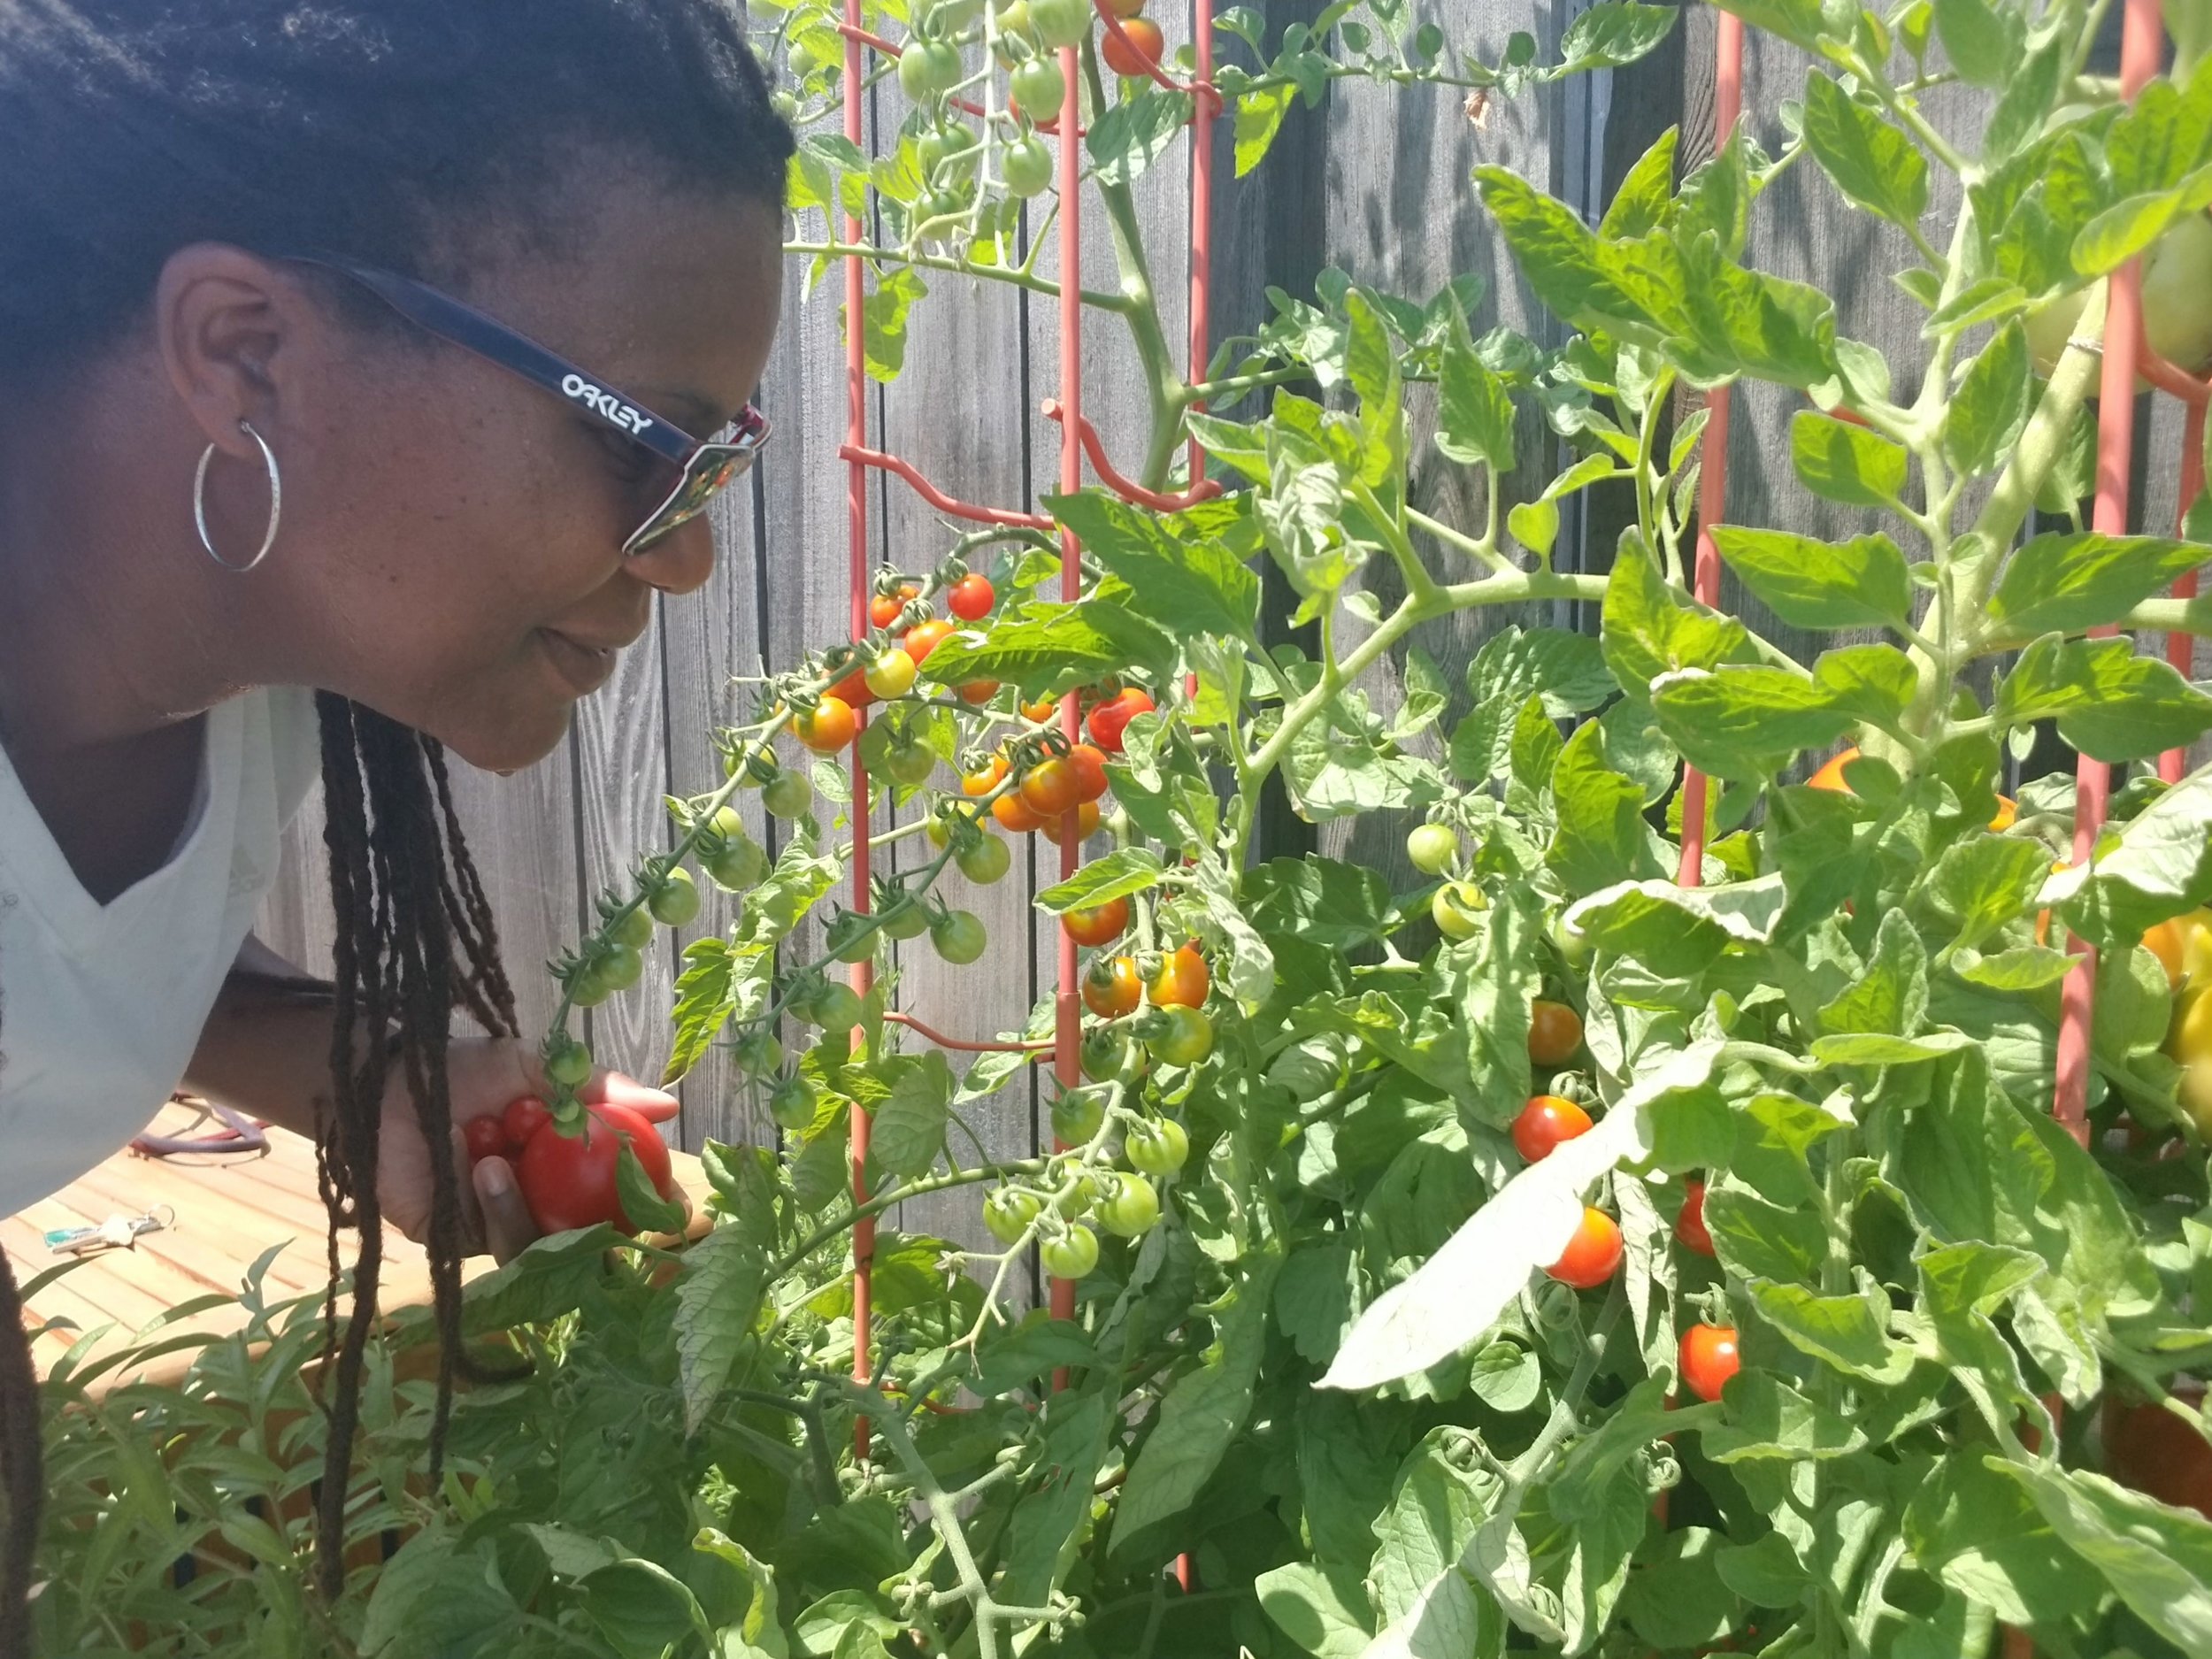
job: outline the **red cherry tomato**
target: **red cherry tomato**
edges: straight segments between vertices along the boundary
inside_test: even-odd
[[[988,702],[999,690],[1001,682],[989,680],[982,680],[964,683],[957,687],[957,694],[963,701],[973,705],[979,705]]]
[[[518,1151],[526,1147],[537,1132],[550,1121],[551,1113],[545,1102],[536,1097],[525,1096],[510,1102],[502,1115],[501,1122],[505,1140],[511,1147]]]
[[[1530,1098],[1511,1125],[1511,1137],[1524,1158],[1532,1164],[1547,1156],[1561,1143],[1587,1133],[1593,1125],[1589,1115],[1578,1105],[1558,1095],[1543,1094]]]
[[[1155,710],[1154,699],[1141,690],[1127,687],[1116,696],[1092,709],[1087,724],[1089,735],[1099,749],[1110,756],[1123,753],[1124,733],[1129,722],[1140,714]]]
[[[1210,972],[1194,943],[1187,943],[1165,958],[1148,987],[1151,1001],[1157,1006],[1199,1006],[1204,1002],[1210,987]]]
[[[1737,1328],[1698,1323],[1684,1333],[1679,1342],[1679,1369],[1682,1380],[1701,1400],[1709,1402],[1719,1399],[1727,1380],[1740,1370]]]
[[[1123,39],[1109,30],[1103,38],[1102,54],[1105,65],[1116,74],[1126,77],[1142,75],[1161,59],[1164,40],[1159,27],[1148,19],[1139,17],[1122,21]]]
[[[1070,910],[1063,915],[1063,925],[1069,935],[1079,946],[1094,947],[1104,944],[1118,937],[1126,930],[1130,911],[1127,898],[1117,897],[1097,906]]]
[[[464,1139],[471,1162],[479,1162],[488,1157],[503,1156],[510,1150],[510,1143],[500,1114],[491,1114],[470,1119],[464,1126]]]
[[[906,601],[898,595],[878,594],[871,599],[868,611],[871,626],[878,629],[887,629],[896,625],[903,611]]]
[[[853,708],[841,698],[826,695],[813,710],[802,711],[795,718],[795,730],[802,744],[818,754],[835,754],[852,743],[858,726]]]
[[[1688,1249],[1709,1257],[1715,1257],[1716,1250],[1703,1216],[1705,1185],[1701,1180],[1686,1181],[1684,1202],[1675,1225],[1676,1238]]]
[[[953,615],[964,620],[978,620],[988,614],[995,603],[995,591],[989,580],[979,573],[970,573],[953,584],[948,593],[947,606]]]
[[[872,704],[876,699],[875,694],[868,685],[864,669],[856,668],[844,678],[832,686],[825,695],[846,704],[849,710],[857,710]]]
[[[1077,778],[1079,801],[1096,802],[1108,793],[1110,784],[1102,752],[1094,745],[1086,743],[1071,746],[1065,759]]]
[[[1086,975],[1082,993],[1086,1006],[1096,1016],[1109,1019],[1122,1018],[1135,1011],[1142,997],[1142,983],[1133,959],[1125,955],[1095,959]]]
[[[905,634],[902,642],[904,649],[918,665],[925,664],[930,653],[953,631],[950,624],[940,619],[933,619],[918,625]]]
[[[1076,808],[1076,838],[1079,843],[1087,840],[1097,831],[1101,819],[1101,810],[1096,802],[1083,802]],[[1065,816],[1056,814],[1039,819],[1038,828],[1055,846],[1062,843],[1065,825]]]
[[[1031,810],[1043,818],[1061,815],[1079,803],[1080,780],[1073,766],[1064,757],[1054,756],[1042,760],[1024,775],[1019,785],[1020,793]]]
[[[1528,1048],[1531,1061],[1540,1066],[1556,1066],[1566,1061],[1580,1047],[1583,1033],[1582,1020],[1573,1009],[1562,1003],[1539,999],[1532,1006]]]
[[[1608,1281],[1617,1269],[1623,1252],[1623,1238],[1617,1224],[1601,1210],[1586,1206],[1583,1217],[1561,1258],[1548,1270],[1549,1276],[1577,1289],[1588,1289]]]
[[[549,1127],[533,1137],[521,1155],[518,1172],[519,1184],[539,1232],[549,1234],[607,1222],[628,1234],[639,1230],[622,1213],[618,1184],[619,1145],[627,1140],[657,1192],[670,1192],[671,1162],[667,1149],[650,1124],[629,1108],[611,1104],[590,1105],[586,1133],[571,1139]]]

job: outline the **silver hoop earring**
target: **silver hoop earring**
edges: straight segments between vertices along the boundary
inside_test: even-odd
[[[269,445],[249,422],[242,419],[239,426],[258,445],[265,465],[272,499],[270,514],[264,539],[257,553],[243,565],[234,565],[225,560],[213,547],[207,520],[204,499],[204,488],[210,465],[217,448],[211,442],[201,456],[196,473],[193,504],[198,536],[207,555],[223,568],[234,573],[248,573],[266,557],[275,541],[280,517],[281,486],[279,465]]]

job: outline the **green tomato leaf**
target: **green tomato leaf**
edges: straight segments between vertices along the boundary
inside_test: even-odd
[[[2021,1486],[1975,1455],[1940,1458],[1913,1492],[1902,1517],[1902,1532],[1920,1563],[1954,1590],[1987,1606],[1997,1618],[2019,1627],[2033,1627],[2093,1615],[2104,1594],[2095,1575],[2083,1571]]]
[[[1800,480],[1817,496],[1843,505],[1895,508],[1906,486],[1909,468],[1908,451],[1901,445],[1863,426],[1812,411],[1799,411],[1791,425],[1792,462]]]
[[[1878,1033],[1908,1037],[1918,1032],[1925,1021],[1928,1001],[1928,966],[1926,952],[1917,931],[1901,910],[1891,910],[1883,917],[1864,975],[1820,1010],[1821,1026],[1828,1033]]]
[[[1273,143],[1296,95],[1295,87],[1286,85],[1261,88],[1238,95],[1234,119],[1234,174],[1240,180],[1248,175],[1264,158]]]
[[[2008,459],[2027,421],[2033,380],[2025,331],[2016,319],[2001,326],[1973,361],[1951,403],[1944,431],[1944,448],[1953,465],[1968,476],[1988,472]]]
[[[1039,893],[1034,902],[1037,909],[1056,916],[1073,910],[1098,906],[1116,898],[1133,896],[1156,888],[1165,868],[1157,854],[1144,847],[1121,848],[1079,868],[1073,876]]]
[[[2069,641],[2054,633],[2030,643],[2000,686],[1993,713],[2002,725],[2023,725],[2055,718],[2060,733],[2070,744],[2101,760],[2116,762],[2146,758],[2170,748],[2185,747],[2212,728],[2212,698],[2195,689],[2164,659],[2138,656],[2131,640],[2117,638]]]
[[[1606,765],[1602,722],[1590,722],[1578,728],[1564,745],[1551,778],[1557,828],[1546,852],[1546,863],[1571,895],[1580,895],[1623,880],[1662,874],[1644,818],[1645,789]]]
[[[1872,1299],[1878,1293],[1824,1296],[1803,1285],[1755,1280],[1749,1287],[1751,1299],[1764,1320],[1781,1336],[1802,1352],[1867,1381],[1889,1386],[1903,1381],[1913,1367],[1913,1350],[1886,1334],[1887,1298],[1882,1295],[1878,1311]]]
[[[2087,872],[2066,872],[2052,877],[2042,895],[2070,929],[2105,948],[2132,946],[2150,926],[2212,899],[2212,841],[2204,828],[2212,818],[2212,767],[2196,772],[2161,795],[2101,847]]]
[[[869,1155],[882,1169],[900,1177],[915,1178],[928,1172],[943,1151],[955,1081],[941,1051],[932,1048],[916,1063],[902,1069],[891,1086],[889,1099],[873,1111],[869,1133]]]
[[[1929,878],[1928,891],[1939,910],[1956,922],[1958,946],[1972,948],[2025,911],[2048,872],[2051,861],[2043,844],[2015,838],[1984,834],[1969,837],[1945,849]]]
[[[1263,1612],[1300,1650],[1318,1659],[1361,1659],[1374,1636],[1360,1573],[1351,1567],[1294,1561],[1259,1575],[1253,1584]]]
[[[1888,535],[1876,534],[1834,544],[1786,532],[1722,525],[1713,527],[1714,541],[1724,560],[1781,620],[1794,627],[1825,629],[1897,626],[1909,621],[1913,604],[1904,557]]]
[[[1784,879],[1778,872],[1751,880],[1686,888],[1664,879],[1621,883],[1593,894],[1568,908],[1563,918],[1565,926],[1584,935],[1600,949],[1632,957],[1651,972],[1667,978],[1689,978],[1702,971],[1731,943],[1763,944],[1771,938],[1787,897]]]
[[[2122,619],[2133,606],[2162,592],[2203,560],[2204,549],[2194,542],[2165,537],[2047,534],[2034,537],[2011,556],[1987,604],[1987,615],[2003,638],[2024,641],[2050,632],[2074,633]]]
[[[1717,777],[1745,780],[1764,779],[1800,750],[1829,745],[1852,729],[1856,719],[1819,686],[1798,673],[1777,667],[1730,665],[1712,671],[1692,669],[1662,675],[1651,683],[1652,703],[1661,728],[1689,763]]]
[[[1667,583],[1649,555],[1632,536],[1624,536],[1617,549],[1603,601],[1601,641],[1605,662],[1622,689],[1639,700],[1648,698],[1650,683],[1663,674],[1684,668],[1709,669],[1725,662],[1743,662],[1752,652],[1743,626],[1691,602]]]
[[[2041,1464],[2014,1463],[1992,1456],[1986,1461],[2024,1487],[2045,1521],[2076,1556],[2096,1571],[2147,1625],[2186,1652],[2212,1651],[2212,1525],[2198,1515],[2163,1505],[2096,1474]]]
[[[1912,141],[1886,118],[1852,98],[1834,78],[1815,70],[1808,74],[1801,130],[1816,159],[1848,199],[1865,210],[1909,230],[1915,228],[1929,206],[1928,165]]]
[[[1241,495],[1200,504],[1187,513],[1164,517],[1127,504],[1101,489],[1045,497],[1045,509],[1081,540],[1085,552],[1128,585],[1125,607],[1171,634],[1194,631],[1251,641],[1256,623],[1261,583],[1244,558],[1260,549],[1248,500]],[[931,674],[938,671],[933,653]]]
[[[1484,362],[1473,345],[1463,312],[1453,305],[1439,357],[1439,401],[1435,443],[1447,458],[1463,465],[1486,465],[1501,475],[1514,466],[1514,409],[1503,380]]]
[[[1847,1417],[1824,1408],[1770,1371],[1746,1371],[1728,1387],[1728,1420],[1704,1427],[1701,1439],[1706,1455],[1717,1463],[1790,1463],[1844,1457],[1863,1449],[1868,1442],[1864,1430]]]
[[[2024,47],[2024,22],[2016,12],[1990,4],[1988,0],[1933,0],[1934,29],[1953,66],[1962,79],[1978,87],[2002,88],[2016,72]]]
[[[768,1263],[764,1248],[747,1237],[743,1225],[719,1225],[686,1252],[675,1286],[676,1311],[673,1321],[687,1427],[696,1433],[729,1379],[739,1356],[749,1340],[766,1284]]]
[[[1157,676],[1173,672],[1176,648],[1170,635],[1123,603],[1096,598],[1071,604],[1031,602],[985,629],[961,629],[942,640],[930,655],[929,676],[949,685],[987,678],[1017,686],[1025,698],[1055,693],[1134,667],[1146,667]]]
[[[626,1139],[618,1146],[617,1166],[618,1192],[626,1220],[642,1229],[668,1233],[681,1232],[687,1214],[682,1205],[661,1196]]]

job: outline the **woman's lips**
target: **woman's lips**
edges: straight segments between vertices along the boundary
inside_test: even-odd
[[[618,656],[615,649],[588,645],[557,630],[541,628],[537,633],[554,667],[580,697],[597,690],[611,676]]]

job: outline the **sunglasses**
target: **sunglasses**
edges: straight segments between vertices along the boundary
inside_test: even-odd
[[[748,472],[772,429],[768,419],[749,403],[734,418],[727,441],[703,442],[528,337],[419,281],[332,255],[317,253],[281,257],[338,273],[368,290],[408,320],[556,396],[678,470],[676,482],[667,495],[623,542],[624,556],[636,555],[703,510],[715,495]]]

